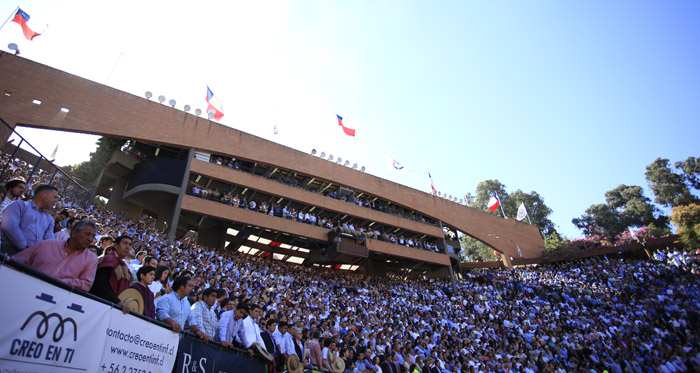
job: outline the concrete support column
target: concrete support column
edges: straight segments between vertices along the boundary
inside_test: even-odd
[[[116,180],[112,187],[112,192],[110,193],[109,200],[106,207],[107,210],[119,213],[124,217],[132,219],[136,221],[140,218],[143,211],[142,208],[124,199],[123,196],[128,182],[122,178]]]
[[[366,261],[366,274],[373,276],[378,276],[382,277],[387,275],[386,263],[380,260],[376,259],[369,259],[369,257]]]
[[[509,256],[507,254],[503,254],[502,256],[503,258],[503,262],[504,266],[508,268],[512,268],[513,266]]]
[[[188,158],[186,164],[182,182],[181,186],[174,209],[170,227],[167,238],[168,243],[172,244],[175,238],[175,236],[179,222],[179,217],[181,212],[181,208],[183,197],[186,193],[188,181],[190,176],[190,170],[192,159],[194,158],[195,152],[194,148],[190,148],[188,154]]]
[[[454,273],[452,266],[452,259],[450,258],[449,274],[451,282],[452,290],[453,294],[456,294],[456,281]],[[447,247],[447,243],[444,234],[443,226],[442,222],[438,219],[438,224],[440,228],[443,232],[441,239],[443,251],[444,254],[448,255],[446,251]]]

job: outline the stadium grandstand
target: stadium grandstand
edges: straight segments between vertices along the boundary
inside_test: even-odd
[[[664,243],[648,246],[644,257],[627,257],[608,250],[597,256],[546,264],[543,242],[537,228],[511,219],[502,219],[435,196],[384,180],[311,153],[303,153],[164,105],[95,83],[0,51],[2,156],[3,213],[0,217],[3,265],[0,270],[6,285],[5,300],[13,303],[0,336],[0,366],[7,370],[120,372],[125,371],[287,372],[316,371],[351,372],[678,372],[700,370],[700,276],[698,253],[684,252]],[[123,148],[113,154],[93,186],[76,179],[31,147],[31,138],[8,143],[16,125],[102,135],[125,140]],[[459,262],[459,233],[475,237],[504,255],[498,268],[464,268]],[[106,208],[94,207],[95,195],[107,199]],[[44,232],[40,218],[51,215],[51,225]],[[515,269],[514,264],[540,263]],[[45,205],[55,195],[57,203]]]

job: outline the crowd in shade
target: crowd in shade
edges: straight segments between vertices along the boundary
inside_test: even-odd
[[[57,170],[49,172],[26,161],[3,152],[0,158],[0,180],[2,180],[2,185],[11,180],[18,180],[23,182],[28,190],[33,190],[36,186],[44,184],[56,187],[62,194],[63,200],[63,204],[67,206],[77,206],[83,202],[87,193],[75,182],[62,173]]]
[[[604,257],[521,268],[472,270],[461,274],[454,290],[448,281],[424,278],[411,279],[391,274],[381,277],[317,266],[304,266],[273,259],[272,255],[254,256],[230,250],[203,246],[188,238],[167,244],[164,233],[142,222],[130,221],[113,212],[69,207],[55,215],[54,233],[64,232],[66,250],[90,250],[79,263],[95,270],[80,287],[109,299],[120,290],[131,286],[143,294],[143,313],[169,324],[175,333],[187,329],[206,341],[216,341],[257,354],[273,354],[271,368],[280,371],[293,360],[301,368],[334,371],[365,372],[678,372],[700,371],[700,256],[697,252],[661,250],[648,259],[611,259]],[[24,263],[41,267],[39,243],[14,256]],[[175,314],[174,301],[191,307],[191,311]],[[59,273],[56,277],[71,284],[70,279]],[[90,231],[89,244],[80,234]]]

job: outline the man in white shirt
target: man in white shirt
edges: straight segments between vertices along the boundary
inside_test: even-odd
[[[284,334],[281,347],[281,351],[285,358],[285,360],[289,358],[289,356],[293,354],[296,355],[294,343],[294,336],[295,328],[293,324],[288,327],[287,333]]]
[[[266,350],[264,342],[261,335],[261,331],[257,324],[257,319],[261,316],[262,312],[261,308],[254,304],[250,308],[250,314],[243,321],[243,330],[239,335],[241,338],[241,344],[247,349],[252,350],[257,345]]]
[[[287,332],[288,326],[286,322],[284,321],[280,321],[277,327],[277,329],[272,335],[273,341],[276,345],[277,349],[281,353],[283,353],[282,347],[284,344],[284,336]]]
[[[219,333],[221,341],[221,345],[224,347],[230,348],[234,347],[234,343],[239,344],[237,340],[243,329],[243,319],[248,316],[249,308],[246,303],[239,303],[234,311],[227,311],[222,313],[219,325]]]

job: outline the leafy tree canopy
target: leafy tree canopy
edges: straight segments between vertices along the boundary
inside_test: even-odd
[[[90,159],[77,165],[69,166],[71,171],[75,173],[78,178],[88,183],[93,183],[97,178],[111,157],[113,153],[121,148],[125,142],[125,140],[105,137],[101,137],[96,141],[97,147],[95,152],[90,153]]]
[[[496,179],[482,181],[477,185],[476,192],[473,198],[471,192],[466,195],[467,200],[470,207],[495,215],[502,216],[501,208],[492,213],[487,206],[489,200],[493,195],[497,193],[506,215],[508,218],[515,219],[519,205],[524,202],[533,225],[537,226],[546,237],[556,233],[555,224],[548,218],[552,211],[544,202],[543,197],[534,191],[526,193],[519,189],[511,193],[507,193],[506,186]],[[494,250],[482,242],[474,238],[464,235],[461,241],[463,249],[461,253],[466,260],[471,261],[491,261],[500,259],[494,252]]]
[[[544,202],[544,198],[538,193],[534,191],[527,193],[519,189],[512,193],[508,193],[505,185],[496,179],[481,181],[477,186],[475,198],[468,204],[472,207],[491,214],[502,216],[501,208],[492,213],[488,209],[488,202],[493,195],[497,193],[506,215],[510,218],[516,218],[519,205],[524,203],[533,225],[537,226],[544,235],[548,236],[555,231],[555,224],[548,218],[552,211]]]
[[[691,204],[683,206],[675,206],[672,210],[671,220],[677,228],[677,233],[687,249],[694,249],[700,247],[700,204]]]
[[[653,223],[657,227],[667,227],[667,219],[664,215],[654,216],[660,212],[643,193],[643,189],[638,186],[628,186],[623,184],[605,193],[606,203],[591,205],[580,218],[575,218],[571,221],[588,236],[598,234],[611,238],[620,234],[628,228],[646,226]]]
[[[647,166],[645,174],[648,184],[655,196],[655,202],[668,207],[681,206],[693,203],[700,204],[700,198],[693,194],[694,189],[696,193],[700,188],[700,162],[694,157],[689,157],[683,161],[674,163],[675,170],[671,168],[669,159],[657,158],[654,162]]]

